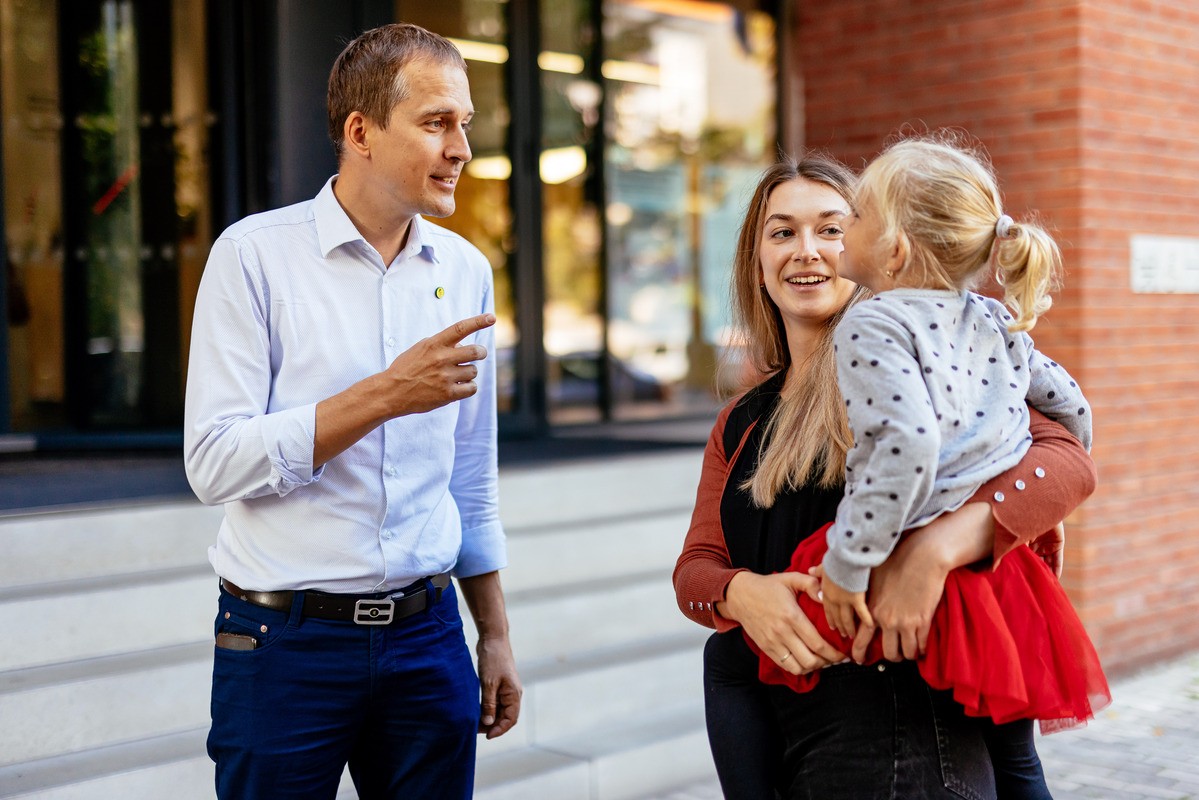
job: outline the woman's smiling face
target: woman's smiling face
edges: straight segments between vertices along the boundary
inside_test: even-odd
[[[838,274],[838,265],[843,249],[844,226],[851,212],[848,202],[835,190],[827,185],[802,178],[797,178],[778,185],[769,196],[759,243],[759,258],[762,282],[767,293],[778,309],[789,336],[795,330],[820,326],[844,307],[857,285]]]

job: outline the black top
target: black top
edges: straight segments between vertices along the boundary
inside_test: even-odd
[[[748,438],[734,462],[730,464],[720,508],[721,523],[732,566],[763,574],[783,571],[790,563],[793,552],[799,542],[835,518],[837,507],[844,493],[843,484],[829,489],[806,484],[797,489],[784,489],[770,508],[765,509],[755,506],[748,491],[739,488],[756,468],[761,451],[765,429],[778,404],[786,372],[781,371],[747,393],[730,413],[723,432],[724,452],[731,458],[749,431]]]

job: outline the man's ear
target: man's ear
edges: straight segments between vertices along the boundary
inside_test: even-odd
[[[354,153],[363,157],[370,157],[369,131],[371,127],[369,121],[361,111],[352,111],[346,118],[343,124],[343,153]]]

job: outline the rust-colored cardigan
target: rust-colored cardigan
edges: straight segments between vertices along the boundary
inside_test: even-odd
[[[684,615],[696,623],[725,632],[738,624],[715,613],[715,604],[723,599],[732,576],[745,569],[733,566],[720,507],[737,489],[728,480],[735,471],[744,476],[756,458],[756,445],[745,447],[751,433],[773,410],[775,403],[761,391],[768,383],[729,404],[720,413],[708,440],[691,524],[673,574],[677,602]],[[996,562],[1013,548],[1028,543],[1053,528],[1094,491],[1096,480],[1095,466],[1080,443],[1059,426],[1031,408],[1030,431],[1035,442],[1019,465],[983,485],[970,500],[991,503],[995,529],[993,558]],[[814,495],[815,501],[830,505],[827,490],[822,497]],[[832,520],[835,499],[826,521]],[[757,393],[757,402],[745,402]],[[802,487],[798,492],[813,491]]]

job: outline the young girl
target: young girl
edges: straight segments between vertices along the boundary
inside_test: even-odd
[[[854,439],[846,464],[846,493],[825,536],[810,536],[794,553],[791,569],[821,578],[818,596],[799,595],[800,606],[833,643],[849,653],[858,622],[874,627],[865,600],[871,569],[886,560],[903,532],[959,507],[984,483],[1018,463],[1030,445],[1027,402],[1064,426],[1090,449],[1091,412],[1077,385],[1061,367],[1038,352],[1026,332],[1051,303],[1047,293],[1060,268],[1060,254],[1051,237],[1033,224],[1017,223],[1003,212],[993,173],[983,161],[951,142],[929,138],[904,140],[890,147],[863,171],[856,193],[854,223],[847,229],[840,273],[877,294],[848,310],[834,335],[838,377]],[[998,781],[1023,787],[1021,797],[1049,797],[1032,743],[1032,718],[1047,732],[1082,724],[1111,699],[1095,651],[1053,573],[1027,547],[1012,551],[990,571],[956,570],[951,576],[920,651],[919,670],[931,687],[949,689],[969,713],[998,723],[989,738]],[[760,652],[760,678],[804,692],[816,683],[819,674],[793,676]],[[1012,314],[999,302],[967,291],[983,278],[988,266],[994,267]],[[875,638],[866,660],[881,660],[882,644]],[[1018,480],[1009,491],[1026,489]]]

